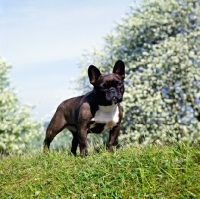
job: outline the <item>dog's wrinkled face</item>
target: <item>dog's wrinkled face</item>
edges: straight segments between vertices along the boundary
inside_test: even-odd
[[[113,73],[114,74],[105,75],[101,75],[96,82],[94,86],[96,93],[99,106],[100,105],[106,106],[118,103],[122,101],[124,90],[123,79],[119,76]]]
[[[111,74],[101,75],[100,71],[94,66],[90,66],[88,70],[88,75],[91,83],[94,87],[95,92],[97,97],[98,105],[103,106],[109,106],[121,102],[123,98],[124,88],[124,83],[123,85],[125,74],[125,68],[124,63],[120,60],[118,61],[117,61],[113,69],[113,73]]]

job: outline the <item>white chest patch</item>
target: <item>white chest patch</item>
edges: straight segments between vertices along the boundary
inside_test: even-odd
[[[109,129],[112,129],[119,121],[119,111],[118,104],[113,104],[115,105],[107,106],[99,106],[99,110],[96,112],[94,118],[93,117],[91,121],[95,121],[96,122],[89,127],[91,128],[95,127],[96,123],[101,123],[105,124],[103,131],[104,132]]]

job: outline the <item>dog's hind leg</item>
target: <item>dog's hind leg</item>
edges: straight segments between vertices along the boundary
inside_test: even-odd
[[[72,145],[71,150],[71,154],[72,152],[75,157],[76,155],[76,153],[79,142],[78,139],[78,133],[76,132],[72,132],[73,136]]]
[[[56,135],[64,129],[67,123],[67,122],[64,116],[63,111],[62,111],[58,108],[52,119],[49,124],[46,131],[46,135],[43,145],[43,150],[44,152],[48,152],[49,150],[50,144],[53,140]]]

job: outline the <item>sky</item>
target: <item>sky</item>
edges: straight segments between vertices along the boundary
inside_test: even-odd
[[[85,50],[91,50],[94,46],[98,47],[104,42],[103,37],[110,32],[114,25],[125,15],[128,10],[129,6],[133,4],[133,0],[79,0],[52,0],[48,1],[44,0],[0,0],[0,56],[6,58],[7,62],[12,64],[12,69],[10,73],[10,78],[15,89],[19,91],[18,96],[23,104],[29,103],[36,106],[32,112],[34,118],[45,121],[49,120],[57,106],[65,99],[76,96],[80,93],[71,89],[72,85],[72,79],[78,77],[80,73],[78,63]]]

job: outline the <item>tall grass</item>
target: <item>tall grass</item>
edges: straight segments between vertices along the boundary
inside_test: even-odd
[[[15,198],[91,198],[200,198],[200,152],[198,147],[190,146],[184,144],[179,144],[174,146],[166,146],[162,147],[154,146],[137,147],[117,150],[111,154],[103,149],[100,153],[92,153],[88,156],[83,158],[78,157],[74,157],[67,151],[53,151],[46,155],[39,151],[37,153],[20,156],[7,157],[2,160],[0,164],[0,199]]]

